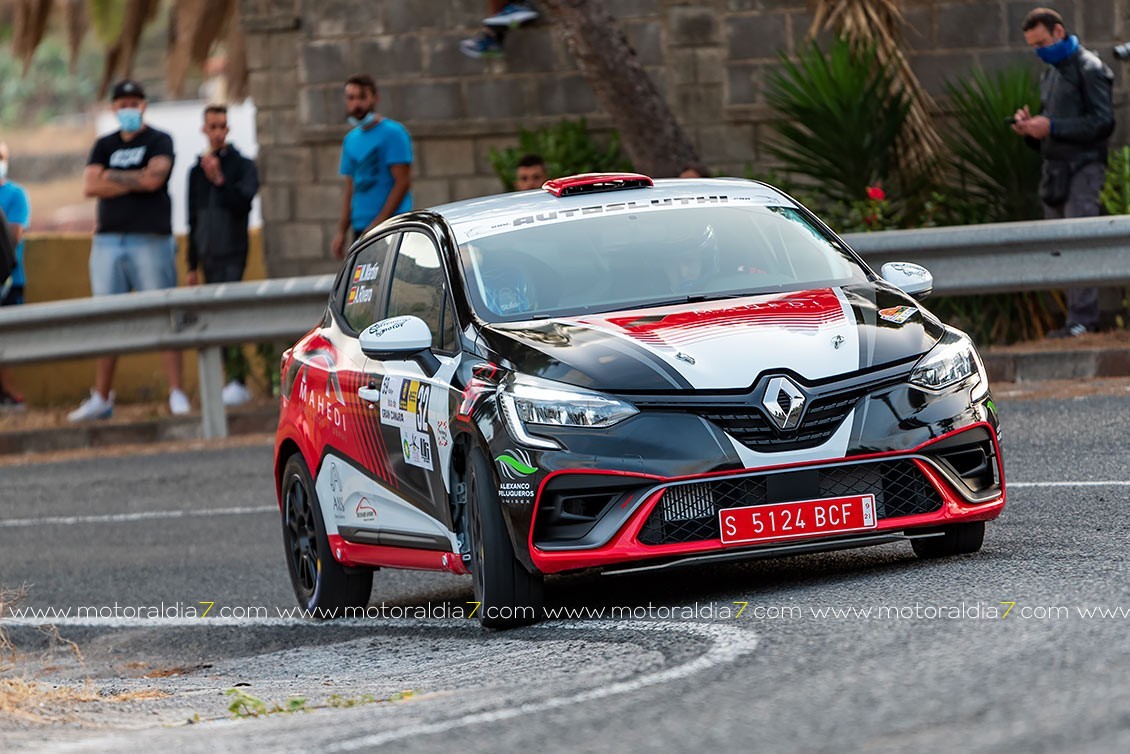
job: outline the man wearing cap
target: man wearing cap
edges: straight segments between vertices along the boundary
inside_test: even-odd
[[[98,296],[176,287],[177,278],[175,264],[176,245],[171,226],[171,204],[167,186],[175,155],[170,135],[142,123],[147,99],[140,83],[125,79],[114,86],[110,100],[120,128],[96,140],[83,175],[85,196],[97,198],[97,227],[92,245],[89,266],[92,294]],[[110,356],[98,358],[95,385],[87,399],[67,417],[76,422],[110,417],[115,399],[111,387],[117,357]],[[161,353],[170,388],[169,405],[172,414],[186,414],[191,407],[182,387],[182,357],[176,350]]]

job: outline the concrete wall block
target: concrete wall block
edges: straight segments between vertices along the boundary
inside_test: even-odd
[[[460,41],[468,35],[464,32],[459,34],[429,35],[423,39],[423,57],[425,70],[428,75],[437,77],[482,75],[485,69],[484,61],[471,58],[461,52],[459,48]]]
[[[933,96],[940,96],[945,94],[945,82],[957,79],[968,74],[974,63],[973,59],[966,53],[962,52],[946,53],[917,54],[910,57],[911,68],[927,92]],[[1022,59],[1017,58],[1017,63]]]
[[[719,29],[714,9],[697,6],[676,6],[668,10],[666,18],[670,44],[674,46],[705,46],[718,44]]]
[[[270,225],[265,228],[267,246],[266,248],[270,258],[295,261],[324,259],[330,257],[329,240],[321,222],[291,222]]]
[[[693,51],[695,62],[695,72],[696,80],[702,84],[722,84],[726,77],[725,54],[721,48],[701,48]]]
[[[694,84],[675,87],[676,101],[675,108],[682,122],[690,123],[717,122],[721,116],[722,104],[722,85],[704,85]]]
[[[311,220],[331,222],[339,220],[341,215],[342,199],[342,185],[310,183],[312,184],[296,184],[293,189],[295,204],[295,219],[301,221]]]
[[[762,14],[755,16],[745,16],[733,17],[726,20],[726,36],[730,59],[757,59],[774,58],[782,51],[787,50],[788,46],[786,16],[782,14]]]
[[[307,126],[323,126],[340,124],[344,117],[344,107],[340,84],[303,87],[299,92],[298,107],[297,113],[299,122]]]
[[[294,68],[297,51],[298,35],[292,32],[272,32],[267,35],[268,39],[269,68],[276,70],[290,70]]]
[[[498,119],[503,118],[519,118],[529,114],[533,106],[528,95],[529,89],[528,80],[524,78],[505,77],[475,80],[466,82],[465,89],[468,116],[472,118]]]
[[[683,48],[679,49],[671,49],[667,56],[667,69],[670,73],[672,83],[676,85],[691,84],[697,82],[697,74],[695,50],[691,48]]]
[[[299,65],[298,69],[300,82],[308,84],[323,84],[334,83],[340,85],[352,72],[349,65],[349,43],[343,41],[319,41],[302,43],[298,56]]]
[[[474,141],[470,139],[426,139],[418,143],[418,157],[423,165],[422,175],[430,177],[443,177],[461,175],[470,175],[475,173]]]
[[[306,184],[314,182],[313,157],[313,149],[306,147],[277,147],[261,152],[259,159],[259,166],[264,184],[276,185],[281,184]]]
[[[721,124],[701,126],[698,131],[697,145],[701,156],[708,166],[727,164],[752,162],[757,158],[756,150],[754,126],[750,124],[732,125]]]
[[[286,184],[273,184],[263,188],[260,194],[262,215],[265,225],[290,221],[294,219],[291,187]]]
[[[1120,43],[1126,41],[1120,35],[1116,12],[1112,2],[1091,2],[1084,3],[1081,9],[1081,26],[1076,30],[1083,44],[1092,48],[1099,47],[1099,42],[1109,43],[1102,46],[1109,46],[1110,42]],[[1111,60],[1114,56],[1107,56],[1106,60]]]
[[[622,27],[641,64],[645,66],[653,66],[664,65],[663,44],[663,27],[657,22],[623,24]]]
[[[943,5],[937,8],[936,24],[937,32],[937,45],[943,49],[995,48],[1014,42],[1015,38],[1005,33],[1003,9],[982,3],[977,4]]]
[[[340,171],[341,153],[342,149],[341,142],[329,144],[320,144],[314,147],[315,180],[322,183],[339,183],[343,180]]]
[[[356,44],[356,69],[370,74],[376,79],[379,89],[383,80],[419,74],[423,69],[423,58],[419,37],[403,35],[399,36],[384,35],[366,39]]]
[[[447,24],[446,13],[448,4],[447,0],[395,0],[391,2],[383,3],[386,32],[392,34],[403,34],[428,29],[445,28]],[[485,2],[480,7],[485,11]]]
[[[905,22],[903,29],[903,47],[906,52],[930,49],[934,43],[934,27],[932,9],[927,7],[909,8],[903,11]]]
[[[500,181],[495,177],[469,177],[454,179],[452,187],[453,191],[452,200],[454,201],[491,195],[500,193],[503,189]]]
[[[545,115],[577,115],[593,113],[599,109],[591,88],[582,75],[571,75],[542,80],[537,83],[537,100],[540,104],[540,112]]]
[[[452,201],[452,194],[449,179],[413,179],[412,190],[414,208],[423,208],[432,207]]]
[[[490,158],[491,150],[503,151],[509,148],[519,148],[519,140],[517,136],[477,138],[474,143],[475,167],[475,173],[481,175],[494,175],[494,170]]]
[[[756,103],[760,97],[761,87],[759,66],[748,64],[732,64],[727,67],[726,73],[727,81],[725,99],[726,105],[748,105]]]
[[[609,9],[615,18],[620,19],[636,17],[649,16],[656,14],[659,9],[659,4],[658,0],[615,0],[615,2],[609,3]]]
[[[550,73],[556,71],[558,64],[556,38],[552,27],[548,25],[532,26],[506,37],[506,53],[504,58],[507,72],[515,73]],[[457,53],[462,57],[467,58],[461,53]],[[479,69],[483,67],[480,62]]]
[[[458,84],[449,82],[435,83],[420,82],[409,85],[401,84],[382,87],[382,111],[395,119],[404,121],[423,120],[448,121],[466,117],[466,109],[464,105],[462,93]]]
[[[269,125],[274,143],[280,146],[293,145],[297,141],[295,137],[298,127],[297,109],[278,109],[272,110]],[[259,131],[261,140],[263,131]]]
[[[808,4],[805,0],[727,0],[726,6],[729,11],[734,12],[767,11],[790,10],[801,10],[806,8]]]
[[[264,33],[246,33],[245,38],[247,63],[250,71],[262,70],[268,67],[271,61],[269,55],[269,35]]]

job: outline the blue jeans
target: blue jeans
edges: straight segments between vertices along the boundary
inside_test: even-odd
[[[177,283],[175,262],[176,242],[172,235],[99,233],[94,236],[89,263],[89,269],[92,292],[95,296],[119,294],[134,291],[158,290],[175,287]]]

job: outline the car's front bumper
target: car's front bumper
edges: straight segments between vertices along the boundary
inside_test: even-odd
[[[931,534],[946,525],[995,519],[1006,501],[999,441],[994,423],[983,421],[952,431],[906,451],[855,455],[848,458],[688,476],[670,477],[589,468],[554,471],[542,479],[535,496],[528,536],[529,559],[543,574],[628,564],[652,567],[710,559],[751,558],[788,553],[864,546]],[[864,494],[875,495],[877,525],[865,532],[846,532],[794,537],[758,545],[732,545],[721,542],[719,512],[732,508]]]

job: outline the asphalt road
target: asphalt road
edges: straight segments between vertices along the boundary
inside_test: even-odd
[[[32,584],[24,606],[62,610],[86,605],[144,609],[214,602],[209,618],[114,618],[97,627],[58,619],[58,631],[82,650],[84,664],[30,627],[0,623],[24,654],[18,670],[54,682],[86,677],[105,694],[158,689],[164,698],[66,706],[64,722],[48,726],[0,719],[0,748],[59,750],[369,750],[382,745],[440,751],[770,750],[775,751],[1130,751],[1130,589],[1126,505],[1130,490],[1130,396],[1091,396],[1077,400],[1001,400],[1010,501],[977,555],[932,562],[915,560],[908,545],[617,577],[586,575],[550,581],[550,607],[630,608],[636,618],[590,617],[498,633],[449,615],[470,600],[470,581],[452,576],[385,571],[377,575],[371,604],[388,616],[344,624],[312,624],[277,616],[293,606],[269,474],[269,446],[0,468],[0,585]],[[228,711],[232,688],[281,707],[289,697],[305,697],[307,712],[235,720]],[[253,618],[221,619],[223,609],[262,608]],[[1092,608],[1122,609],[1111,618],[1082,613]],[[405,612],[427,609],[432,618],[405,617]]]

